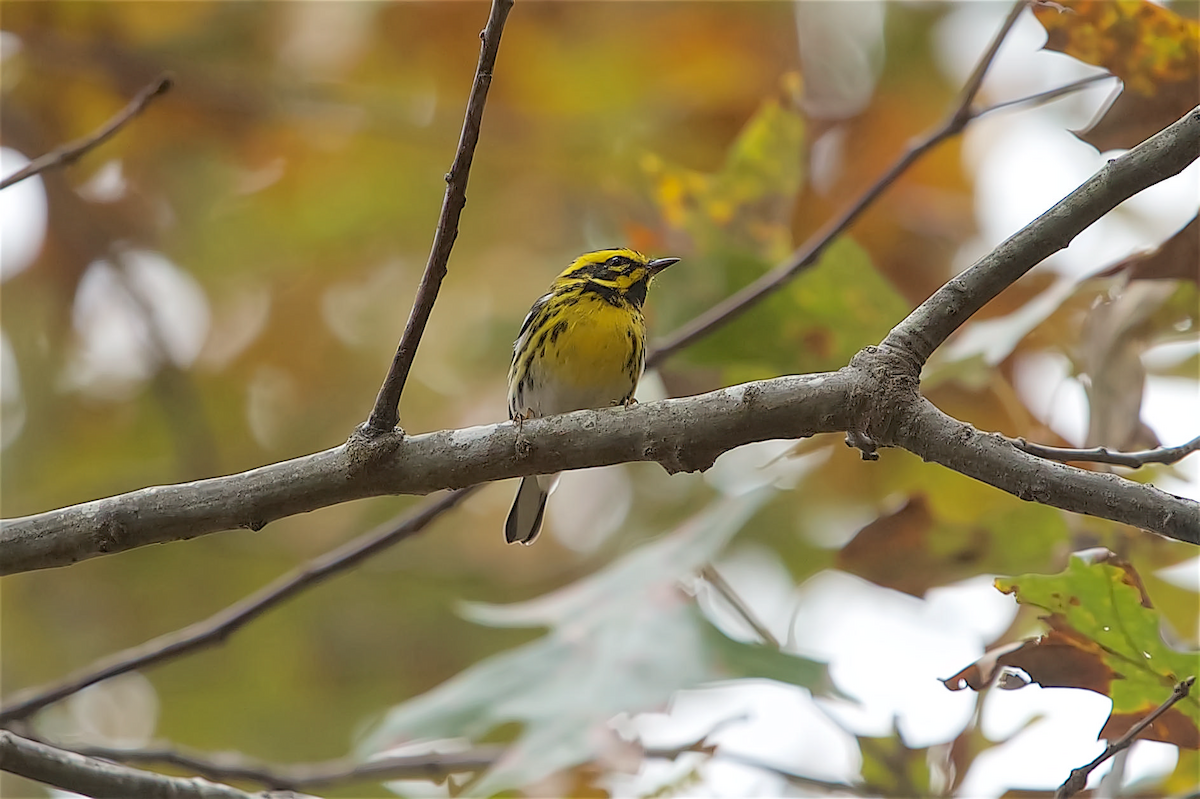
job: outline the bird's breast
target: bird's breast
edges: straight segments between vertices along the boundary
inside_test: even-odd
[[[595,307],[551,328],[546,341],[547,357],[542,363],[550,367],[537,377],[544,397],[540,415],[609,406],[624,401],[632,395],[643,367],[645,330],[643,316],[603,303],[595,303]]]

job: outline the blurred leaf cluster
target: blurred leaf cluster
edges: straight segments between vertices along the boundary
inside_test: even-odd
[[[0,118],[3,147],[32,157],[93,130],[163,69],[174,73],[176,90],[88,159],[41,177],[48,225],[34,257],[3,272],[3,513],[12,517],[149,485],[233,472],[340,443],[365,416],[394,349],[428,251],[486,13],[484,3],[19,3],[5,3]],[[1099,595],[1123,566],[1067,561],[1070,551],[1101,545],[1119,553],[1155,606],[1127,631],[1143,650],[1176,659],[1156,637],[1160,622],[1191,650],[1200,618],[1194,593],[1156,575],[1193,555],[1183,546],[1114,524],[1026,503],[899,451],[868,465],[831,437],[728,453],[709,474],[668,476],[645,463],[566,477],[580,501],[552,507],[548,533],[534,548],[507,548],[499,534],[511,487],[487,488],[422,536],[277,610],[221,646],[149,671],[149,733],[192,746],[291,762],[378,751],[428,737],[514,742],[510,756],[473,787],[488,792],[567,774],[556,791],[603,794],[614,739],[609,717],[663,709],[682,688],[758,677],[834,694],[802,640],[767,646],[684,591],[698,567],[744,552],[764,552],[795,587],[833,568],[914,597],[977,575],[1069,572],[1069,590]],[[685,260],[658,281],[647,308],[653,333],[661,336],[770,269],[877,178],[915,135],[941,120],[960,88],[939,69],[931,34],[953,8],[934,4],[887,6],[861,107],[838,118],[814,112],[809,101],[834,81],[801,57],[794,4],[518,4],[504,36],[457,245],[401,407],[402,425],[413,432],[502,420],[509,346],[529,303],[575,253],[620,242]],[[1019,387],[1022,366],[1050,359],[1088,387],[1091,443],[1130,448],[1158,443],[1139,415],[1148,376],[1197,379],[1197,356],[1163,365],[1143,359],[1154,346],[1194,339],[1200,320],[1185,233],[1150,270],[1135,259],[1082,282],[1036,270],[991,304],[928,366],[924,393],[941,409],[980,428],[1065,445]],[[975,239],[974,184],[960,141],[948,141],[900,178],[810,272],[666,364],[659,384],[679,394],[777,374],[837,369],[949,278]],[[260,533],[234,532],[5,579],[0,617],[5,693],[50,679],[220,609],[285,571],[415,504],[405,497],[348,504],[275,523]],[[1125,86],[1157,131],[1195,77],[1196,22],[1143,2],[1078,3],[1076,15],[1037,11],[1055,49],[1114,71]],[[973,726],[949,744],[951,765],[931,776],[936,756],[901,739],[858,736],[862,781],[897,796],[954,789],[988,741]],[[66,738],[112,740],[96,702],[66,702],[40,715],[40,728]],[[1164,684],[1159,673],[1113,713],[1143,710]],[[1005,583],[1024,602],[1052,611],[1029,575]],[[1085,141],[1125,148],[1142,129],[1122,125],[1123,138]],[[665,791],[687,792],[699,776],[685,769]],[[1078,636],[1097,638],[1099,621],[1069,623]],[[1136,479],[1170,477],[1172,467],[1148,467]],[[1003,640],[1029,634],[1023,616]],[[788,630],[787,611],[767,626]]]

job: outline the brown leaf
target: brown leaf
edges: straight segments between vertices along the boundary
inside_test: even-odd
[[[1062,4],[1040,4],[1033,12],[1049,33],[1045,48],[1065,53],[1084,62],[1107,69],[1123,81],[1124,88],[1119,98],[1080,137],[1102,151],[1131,147],[1170,124],[1200,102],[1200,24],[1162,6],[1143,0],[1063,0]]]
[[[865,526],[838,552],[837,563],[839,568],[880,585],[890,587],[915,596],[922,596],[928,582],[919,575],[920,569],[907,556],[926,551],[926,538],[934,522],[924,498],[918,495],[913,497],[894,513],[880,516]],[[898,557],[902,552],[907,557]]]
[[[1042,637],[998,647],[943,682],[952,691],[968,686],[978,691],[992,684],[1005,667],[1022,670],[1029,680],[1045,687],[1084,688],[1112,698],[1113,710],[1099,737],[1114,740],[1158,708],[1178,679],[1194,670],[1194,658],[1171,649],[1159,638],[1158,619],[1138,572],[1130,562],[1103,548],[1076,553],[1067,570],[1059,575],[1029,575],[996,581],[1000,591],[1017,595],[1019,600],[1051,612],[1041,618],[1052,628]],[[1177,705],[1142,732],[1140,737],[1192,748],[1200,745],[1194,701],[1189,705]],[[1029,683],[1016,679],[998,687],[1020,688]]]
[[[1200,731],[1192,720],[1175,708],[1171,708],[1158,718],[1144,731],[1138,737],[1144,739],[1164,742],[1188,749],[1200,749]],[[1143,712],[1127,714],[1112,714],[1097,737],[1111,741],[1119,738],[1158,707],[1149,705]]]
[[[1099,273],[1096,277],[1112,277],[1123,272],[1132,280],[1187,279],[1200,284],[1200,225],[1195,216],[1188,224],[1155,249],[1130,256]]]
[[[1054,629],[1040,637],[996,648],[952,677],[944,679],[943,683],[951,690],[959,690],[968,686],[978,691],[991,684],[1003,667],[1022,669],[1032,681],[1044,687],[1083,688],[1107,695],[1115,673],[1104,663],[1101,649],[1092,641],[1068,629]],[[1056,626],[1052,616],[1051,625]]]
[[[1091,380],[1086,386],[1091,410],[1086,446],[1104,445],[1119,449],[1135,449],[1157,446],[1156,439],[1146,440],[1146,430],[1139,419],[1146,375],[1141,358],[1149,343],[1145,334],[1145,325],[1171,296],[1176,287],[1170,283],[1140,282],[1127,285],[1115,298],[1101,303],[1091,310],[1085,321],[1078,360],[1081,369]]]
[[[958,691],[968,687],[976,691],[981,691],[988,687],[996,677],[1001,667],[1000,659],[1009,655],[1029,645],[1030,641],[1008,643],[988,651],[985,655],[952,676],[941,680],[950,691]]]
[[[924,496],[915,495],[900,509],[890,514],[882,515],[861,529],[837,555],[838,568],[876,583],[918,597],[922,596],[929,587],[947,582],[948,571],[965,562],[972,562],[986,550],[985,531],[981,531],[956,552],[936,552],[939,548],[930,546],[930,537],[936,525]]]
[[[1102,151],[1131,148],[1171,124],[1200,102],[1200,92],[1197,88],[1197,77],[1190,77],[1188,81],[1164,85],[1153,95],[1144,95],[1131,90],[1127,87],[1082,130],[1075,132],[1075,136]]]

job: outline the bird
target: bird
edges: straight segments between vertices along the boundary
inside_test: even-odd
[[[548,291],[534,302],[522,324],[513,346],[513,356],[508,375],[508,407],[510,419],[519,425],[525,420],[579,410],[633,404],[636,387],[645,368],[647,330],[642,310],[650,285],[658,274],[681,259],[670,257],[651,259],[634,250],[620,247],[587,252],[574,259],[553,281]],[[541,529],[546,502],[558,478],[558,474],[523,477],[504,528],[507,543],[533,544]]]

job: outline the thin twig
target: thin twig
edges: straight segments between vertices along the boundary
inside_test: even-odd
[[[974,108],[974,100],[999,48],[1026,4],[1026,0],[1017,1],[966,83],[953,110],[945,122],[912,144],[888,170],[882,175],[840,216],[828,222],[814,234],[786,261],[684,325],[656,347],[647,357],[647,368],[653,367],[666,358],[739,315],[784,285],[797,275],[815,265],[822,253],[889,187],[920,158],[943,141],[960,133],[980,112]]]
[[[0,724],[22,718],[47,705],[60,700],[90,685],[121,674],[178,657],[194,650],[221,642],[239,629],[277,605],[306,589],[367,559],[399,541],[417,534],[443,513],[456,506],[478,487],[470,487],[455,491],[426,504],[416,512],[398,521],[389,522],[338,548],[315,559],[283,576],[251,595],[206,619],[104,658],[51,685],[37,687],[19,692],[0,709]]]
[[[514,0],[493,0],[487,25],[481,34],[482,43],[479,60],[467,106],[458,148],[446,178],[447,186],[429,258],[415,296],[410,314],[395,355],[367,421],[360,429],[369,437],[378,437],[395,429],[399,422],[399,402],[417,349],[447,270],[448,259],[458,232],[458,223],[466,201],[466,189],[469,172],[480,133],[481,121],[505,22]]]
[[[1088,449],[1078,449],[1053,447],[1030,442],[1022,437],[1007,440],[1016,448],[1035,456],[1060,462],[1093,462],[1119,465],[1134,468],[1139,468],[1151,463],[1172,464],[1200,450],[1200,435],[1181,445],[1133,452],[1114,452],[1102,446]]]
[[[1151,713],[1132,727],[1116,741],[1108,745],[1103,753],[1087,765],[1072,770],[1070,776],[1056,791],[1055,799],[1067,799],[1082,790],[1086,785],[1089,775],[1102,763],[1130,746],[1135,739],[1176,703],[1187,696],[1196,679],[1194,675],[1179,682],[1174,688],[1170,697]]]
[[[719,573],[711,563],[700,569],[699,575],[715,589],[732,607],[739,616],[769,645],[778,650],[781,646],[780,642],[752,611],[748,605]]]
[[[1099,81],[1117,78],[1112,73],[1098,73],[1058,87],[1018,98],[997,103],[978,111],[975,115],[976,119],[996,111],[1020,105],[1041,105],[1064,96],[1070,95]]]
[[[173,87],[173,79],[165,73],[143,89],[118,113],[92,134],[62,146],[35,159],[18,171],[0,181],[1,190],[46,170],[74,163],[81,157],[111,137],[133,119],[142,113],[154,99],[168,92]]]

